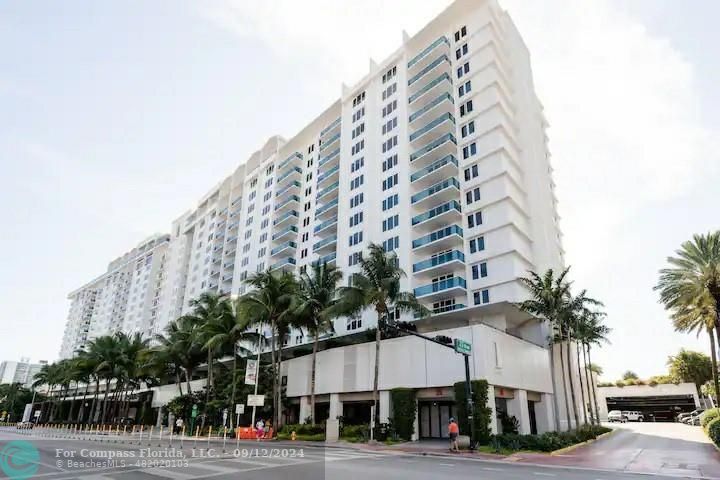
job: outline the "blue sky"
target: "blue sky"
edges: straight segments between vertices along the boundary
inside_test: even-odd
[[[0,163],[3,182],[0,197],[2,267],[0,271],[0,359],[55,359],[67,314],[67,293],[104,270],[106,263],[154,232],[165,231],[176,217],[274,133],[290,136],[339,96],[341,81],[351,84],[367,71],[369,56],[380,59],[399,45],[403,28],[412,33],[445,7],[447,0],[342,2],[335,0],[246,2],[241,0],[92,2],[11,0],[0,3]],[[665,257],[693,233],[718,229],[718,206],[720,103],[716,88],[720,81],[720,34],[711,22],[720,15],[720,5],[709,1],[681,5],[667,0],[612,1],[508,0],[502,3],[516,21],[531,52],[538,94],[546,107],[567,255],[577,285],[606,302],[613,343],[594,356],[613,379],[628,367],[645,376],[663,372],[666,357],[682,346],[707,350],[706,339],[674,334],[652,288]]]

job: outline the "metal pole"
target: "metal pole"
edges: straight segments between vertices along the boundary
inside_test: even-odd
[[[260,355],[262,348],[262,340],[259,340],[258,345],[258,350],[256,363],[255,382],[254,391],[254,395],[257,395],[258,391],[259,377]],[[253,404],[252,411],[251,423],[250,427],[254,428],[255,424],[256,412],[256,406]],[[264,335],[259,338],[264,339]]]
[[[476,440],[475,427],[473,415],[474,411],[474,406],[472,398],[472,390],[470,374],[469,355],[464,355],[466,386],[465,384],[467,408],[468,419],[470,426],[470,449],[474,450],[476,446]]]

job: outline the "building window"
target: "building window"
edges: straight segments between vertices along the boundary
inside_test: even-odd
[[[358,194],[351,198],[350,207],[351,208],[357,207],[359,205],[363,203],[364,199],[364,193],[362,192]]]
[[[458,96],[461,97],[470,92],[471,92],[471,81],[469,80],[462,85],[458,88]]]
[[[382,207],[383,211],[393,208],[394,206],[398,205],[399,201],[399,196],[397,193],[386,198],[382,203]]]
[[[361,140],[351,147],[351,154],[354,155],[358,153],[364,149],[364,140],[365,139]]]
[[[383,161],[382,166],[383,172],[384,172],[398,165],[398,158],[397,154],[394,154]]]
[[[309,232],[304,232],[301,237],[301,242],[307,242],[309,238]]]
[[[464,179],[467,181],[478,176],[479,172],[478,166],[477,164],[470,167],[469,167],[464,170]]]
[[[394,118],[385,123],[382,127],[382,134],[384,135],[388,133],[396,127],[397,127],[397,117],[394,117]]]
[[[356,316],[358,317],[351,317],[347,319],[346,328],[348,331],[360,329],[362,326],[362,320],[360,316]]]
[[[462,126],[461,129],[462,138],[464,138],[474,133],[475,131],[475,127],[474,120],[473,120]]]
[[[469,113],[473,111],[473,103],[471,99],[464,104],[460,106],[460,116],[462,117]]]
[[[455,42],[458,42],[467,35],[467,31],[466,26],[462,26],[459,30],[455,32],[454,36],[455,40]]]
[[[349,236],[349,246],[353,246],[359,244],[363,239],[363,232],[361,231],[353,234],[354,235]]]
[[[467,43],[463,44],[460,48],[456,49],[456,60],[459,60],[462,56],[467,54],[468,52],[468,45]]]
[[[301,250],[301,258],[306,258],[308,253],[308,252],[307,248],[305,248]]]
[[[394,250],[399,248],[399,236],[396,236],[391,238],[384,241],[383,244],[383,248],[385,252],[389,252],[394,251]]]
[[[470,249],[471,253],[474,253],[485,250],[485,243],[484,238],[485,237],[481,236],[474,239],[470,240]]]
[[[382,184],[383,190],[384,191],[393,187],[398,184],[398,175],[397,173],[395,174],[390,176],[385,179]]]
[[[349,225],[351,228],[358,225],[363,222],[363,211],[356,213],[350,217]]]
[[[348,260],[348,266],[353,266],[359,263],[362,258],[362,252],[355,252],[351,254],[350,253]]]
[[[360,157],[352,162],[351,165],[351,173],[353,173],[358,170],[364,166],[364,157]]]
[[[488,289],[484,289],[484,290],[474,292],[473,294],[474,302],[475,305],[485,304],[490,303],[489,295],[489,291]]]
[[[480,189],[481,188],[477,187],[473,189],[466,192],[466,203],[469,204],[480,200]]]
[[[382,110],[382,116],[383,118],[390,114],[397,109],[397,100],[393,100],[393,101],[384,106]]]
[[[362,174],[352,179],[350,183],[350,190],[353,190],[363,185],[364,181],[364,175]]]
[[[397,136],[392,136],[394,137],[390,138],[382,144],[382,152],[385,153],[390,150],[396,146],[397,146]]]
[[[469,73],[469,62],[467,62],[461,66],[457,68],[457,77],[458,79],[462,77],[464,75]]]
[[[359,94],[353,99],[353,107],[357,106],[358,105],[364,101],[366,95],[364,91]]]
[[[471,214],[467,216],[468,225],[469,229],[482,224],[482,213],[483,212],[479,211],[472,214]]]
[[[388,70],[382,77],[382,82],[383,84],[395,77],[397,73],[397,68],[398,67],[394,66]]]
[[[262,220],[261,225],[261,229],[262,229],[266,228],[269,224],[269,219],[266,218]]]
[[[309,225],[310,221],[310,217],[307,217],[303,219],[302,227],[307,227]]]
[[[397,214],[395,215],[390,217],[384,220],[383,221],[383,232],[390,230],[398,226],[399,224],[399,215]]]
[[[472,266],[471,271],[472,269],[472,278],[476,280],[480,278],[484,278],[487,277],[487,262],[483,262]]]
[[[475,142],[472,143],[463,147],[463,159],[466,159],[476,154],[477,152],[477,147]]]

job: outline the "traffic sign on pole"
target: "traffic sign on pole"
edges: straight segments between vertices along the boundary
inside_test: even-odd
[[[461,339],[456,338],[454,341],[455,352],[465,355],[470,355],[472,350],[472,345],[468,342]]]

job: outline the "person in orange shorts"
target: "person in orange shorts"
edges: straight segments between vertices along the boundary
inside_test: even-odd
[[[450,440],[450,451],[455,452],[459,452],[458,441],[459,431],[459,427],[455,419],[451,417],[449,422],[448,429],[448,433]]]

